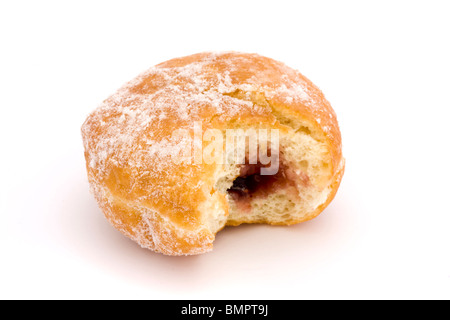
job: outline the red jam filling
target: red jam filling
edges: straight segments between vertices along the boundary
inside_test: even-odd
[[[294,190],[295,192],[295,184],[292,180],[288,178],[290,176],[288,170],[281,160],[279,163],[279,168],[275,175],[261,175],[261,168],[266,167],[261,164],[245,164],[240,167],[240,176],[235,179],[232,186],[227,191],[238,207],[242,211],[249,211],[251,208],[250,203],[252,199],[259,198],[264,198],[273,193],[281,189],[286,191],[286,192]]]

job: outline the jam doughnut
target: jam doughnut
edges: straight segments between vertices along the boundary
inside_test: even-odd
[[[255,54],[233,52],[213,53],[207,52],[169,60],[147,70],[126,84],[89,115],[82,127],[87,173],[92,192],[106,217],[114,227],[143,247],[168,255],[191,255],[211,251],[216,233],[228,225],[235,226],[244,223],[265,223],[275,225],[289,225],[312,219],[322,212],[335,196],[344,171],[345,164],[341,148],[341,136],[335,113],[321,91],[309,80],[297,71],[275,60]],[[228,136],[230,132],[244,133],[244,143],[229,144]],[[256,149],[250,146],[256,142]]]

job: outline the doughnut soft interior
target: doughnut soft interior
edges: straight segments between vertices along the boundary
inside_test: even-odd
[[[235,226],[244,223],[264,223],[276,225],[289,225],[312,219],[322,212],[335,196],[344,171],[344,161],[341,148],[341,137],[335,113],[321,91],[303,75],[280,62],[259,55],[233,52],[219,53],[208,52],[170,60],[149,69],[128,83],[107,99],[87,118],[82,128],[88,178],[93,192],[104,214],[114,227],[143,247],[168,255],[191,255],[211,251],[216,233],[228,225]],[[196,135],[205,133],[209,128],[226,135],[227,130],[279,130],[279,143],[276,150],[269,150],[277,163],[278,171],[272,175],[261,175],[261,168],[268,166],[257,160],[250,164],[248,149],[241,153],[244,158],[238,163],[214,163],[198,162],[198,153],[193,145]],[[271,146],[271,134],[260,148]],[[208,142],[203,140],[202,148],[207,148]],[[177,130],[184,130],[182,134],[173,134]],[[230,156],[224,148],[224,157]]]

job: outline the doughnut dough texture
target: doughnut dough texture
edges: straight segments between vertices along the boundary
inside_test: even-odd
[[[337,192],[344,170],[344,162],[341,149],[341,137],[335,113],[321,91],[300,73],[275,60],[255,54],[228,52],[224,53],[202,53],[170,60],[151,68],[123,86],[88,117],[82,127],[87,171],[91,188],[104,214],[114,227],[144,247],[169,255],[190,255],[211,251],[216,233],[226,225],[238,225],[242,223],[266,223],[280,225],[294,224],[314,218],[331,202]],[[235,164],[179,163],[173,159],[192,148],[195,121],[201,121],[203,133],[207,129],[218,129],[225,134],[225,129],[279,129],[280,172],[274,182],[270,180],[253,195],[232,189],[238,176],[245,178],[245,167]],[[190,134],[172,136],[175,129],[186,129]]]

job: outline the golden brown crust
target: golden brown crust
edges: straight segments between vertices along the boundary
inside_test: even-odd
[[[343,174],[341,143],[341,136],[334,111],[319,89],[298,72],[272,59],[253,54],[230,52],[226,53],[202,53],[170,60],[153,67],[130,82],[109,98],[88,117],[82,128],[88,176],[93,191],[108,220],[119,230],[145,247],[171,255],[203,253],[211,249],[214,235],[203,223],[199,206],[213,193],[223,209],[228,210],[225,197],[215,193],[213,175],[217,168],[213,165],[175,164],[171,158],[191,146],[192,136],[172,138],[173,130],[182,128],[192,130],[194,121],[202,121],[203,129],[212,128],[220,129],[250,126],[269,128],[280,126],[280,118],[295,118],[307,123],[319,140],[327,145],[331,166],[332,191],[326,202],[319,207],[310,218],[319,214],[334,197]],[[239,92],[245,93],[248,99],[236,98]],[[266,103],[259,103],[253,98],[263,99]]]

